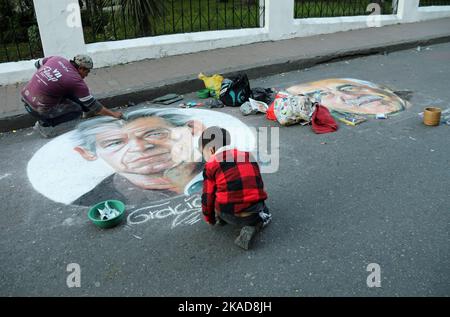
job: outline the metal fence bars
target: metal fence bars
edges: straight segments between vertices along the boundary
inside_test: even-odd
[[[295,12],[294,14],[295,18],[309,18],[332,17],[349,16],[368,15],[374,13],[374,5],[379,5],[379,14],[391,14],[396,12],[397,1],[387,0],[295,0]]]
[[[87,43],[118,40],[159,35],[229,29],[250,28],[264,27],[264,2],[259,0],[169,0],[165,1],[155,0],[80,0],[80,5],[85,39]]]
[[[450,7],[450,0],[420,0],[419,6],[423,7],[424,6],[432,6],[445,5],[449,5]]]

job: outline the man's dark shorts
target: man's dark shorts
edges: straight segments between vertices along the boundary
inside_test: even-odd
[[[38,120],[44,126],[55,126],[65,122],[81,118],[83,112],[90,110],[69,99],[65,99],[60,103],[56,105],[46,112],[39,112],[30,106],[27,102],[22,99],[24,106],[28,113]]]
[[[263,200],[251,206],[245,210],[245,213],[250,215],[243,217],[236,216],[236,215],[225,212],[219,214],[218,217],[227,223],[241,227],[248,226],[254,226],[265,220],[261,218],[261,213],[265,214],[270,215],[269,210]]]

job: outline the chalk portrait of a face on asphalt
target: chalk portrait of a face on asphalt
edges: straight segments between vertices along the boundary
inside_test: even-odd
[[[367,115],[386,114],[392,114],[404,110],[407,106],[407,102],[398,96],[389,88],[381,85],[366,81],[357,79],[337,78],[335,79],[327,79],[295,85],[288,88],[287,91],[295,95],[302,94],[314,99],[324,105],[330,110],[346,113],[350,113]]]
[[[192,109],[150,109],[130,110],[124,120],[110,117],[99,117],[84,121],[73,130],[52,140],[36,152],[28,164],[28,177],[35,190],[50,199],[59,203],[86,206],[90,206],[102,200],[115,199],[122,201],[131,209],[145,208],[154,205],[162,206],[183,204],[193,210],[199,211],[198,193],[202,190],[202,158],[197,148],[199,135],[209,126],[225,126],[232,134],[233,146],[248,151],[255,151],[255,137],[253,131],[236,118],[226,114],[206,110]]]

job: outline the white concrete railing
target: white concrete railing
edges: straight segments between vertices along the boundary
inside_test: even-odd
[[[226,30],[166,35],[134,39],[86,44],[84,38],[78,1],[72,0],[52,0],[52,5],[48,6],[48,0],[33,0],[44,52],[45,56],[58,55],[70,58],[79,53],[86,53],[92,56],[96,67],[101,67],[130,62],[173,55],[182,54],[272,40],[272,41],[352,30],[373,27],[450,17],[450,6],[419,7],[419,0],[398,0],[398,7],[397,14],[389,15],[354,16],[348,17],[294,19],[294,0],[265,0],[265,28],[260,28],[233,30]],[[34,71],[34,61],[21,61],[0,64],[0,86],[29,80]]]

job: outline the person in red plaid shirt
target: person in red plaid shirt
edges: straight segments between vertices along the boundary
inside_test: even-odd
[[[258,164],[249,152],[242,152],[230,146],[230,135],[227,130],[217,127],[210,127],[203,132],[199,140],[199,146],[206,162],[203,173],[203,179],[202,210],[205,221],[211,225],[218,224],[223,225],[228,223],[242,227],[241,232],[234,242],[241,248],[248,250],[256,233],[270,222],[272,217],[264,202],[267,198]]]

